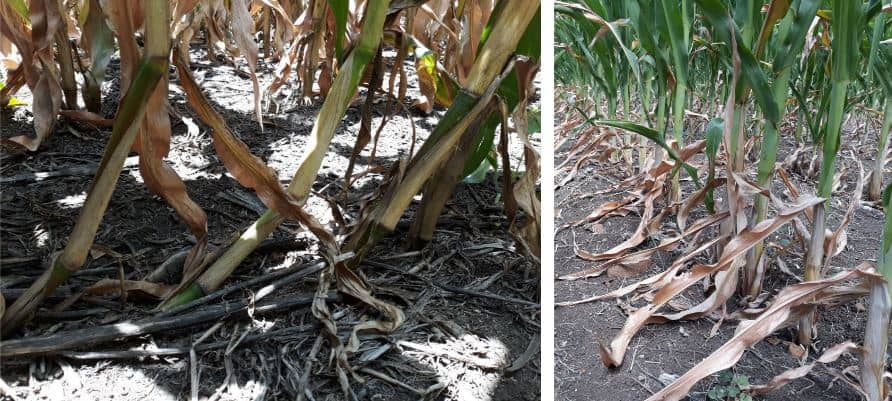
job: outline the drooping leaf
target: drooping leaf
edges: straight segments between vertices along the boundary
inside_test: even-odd
[[[652,141],[668,152],[670,158],[683,168],[695,181],[699,188],[698,172],[697,169],[690,165],[681,158],[677,151],[666,143],[661,133],[653,129],[630,121],[612,120],[596,120],[586,117],[587,122],[594,125],[604,125],[622,129],[642,136]],[[577,110],[581,113],[585,113],[581,110]]]
[[[207,217],[204,211],[188,195],[185,184],[176,172],[163,159],[167,156],[170,147],[171,129],[167,108],[168,100],[167,96],[168,92],[167,77],[163,77],[150,96],[145,117],[141,124],[137,139],[134,144],[134,150],[140,154],[139,167],[141,175],[146,185],[152,192],[161,197],[174,209],[195,237],[196,243],[186,258],[183,270],[184,276],[195,273],[203,265],[208,238]]]
[[[238,46],[238,48],[247,61],[253,87],[254,109],[256,119],[262,131],[263,123],[260,100],[262,95],[257,76],[256,71],[258,59],[258,47],[253,38],[254,24],[248,9],[248,0],[231,0],[230,8],[233,37]]]
[[[509,113],[514,113],[520,101],[523,92],[529,90],[527,86],[531,84],[533,76],[517,73],[521,71],[532,73],[536,72],[540,54],[541,8],[539,8],[518,42],[515,53],[529,57],[528,61],[517,62],[517,71],[511,73],[500,85],[497,91],[498,95],[506,101]],[[492,151],[495,137],[495,131],[500,121],[496,116],[492,116],[481,127],[477,143],[473,146],[474,150],[466,163],[463,173],[466,176],[472,173]],[[480,42],[485,44],[485,39]]]
[[[234,136],[222,117],[209,103],[192,77],[186,60],[182,60],[182,53],[176,52],[180,57],[175,58],[177,68],[190,105],[204,123],[211,127],[211,133],[214,140],[214,147],[227,169],[240,184],[254,190],[267,207],[275,210],[285,216],[295,219],[305,226],[325,244],[334,248],[335,241],[333,236],[311,215],[302,208],[296,198],[282,187],[275,172],[260,159],[252,154],[247,146],[241,140]]]
[[[60,10],[55,0],[35,0],[30,3],[28,10],[31,23],[29,39],[27,36],[28,30],[17,12],[12,10],[12,5],[5,2],[0,6],[0,14],[3,24],[2,32],[9,37],[22,54],[24,72],[27,83],[33,95],[32,111],[34,115],[34,134],[17,135],[5,141],[27,148],[31,151],[36,151],[45,138],[51,134],[62,102],[62,89],[58,78],[54,72],[55,67],[52,52],[54,37],[61,24]]]

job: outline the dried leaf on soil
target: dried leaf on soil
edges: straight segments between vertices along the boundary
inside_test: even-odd
[[[785,326],[796,322],[799,316],[814,308],[815,304],[808,304],[815,299],[821,299],[821,292],[832,286],[838,285],[848,280],[876,276],[868,264],[862,264],[857,268],[826,279],[795,284],[783,289],[775,298],[771,306],[756,319],[741,322],[732,338],[700,362],[674,382],[647,399],[647,401],[678,401],[684,398],[697,382],[708,376],[731,367],[741,358],[745,350]]]
[[[725,284],[717,278],[716,283],[717,289],[704,301],[690,309],[671,315],[657,315],[658,310],[676,296],[692,285],[711,274],[717,272],[731,278],[738,267],[734,262],[756,244],[788,222],[796,215],[824,200],[816,197],[805,197],[787,209],[779,211],[776,217],[764,221],[751,229],[747,229],[731,239],[717,263],[706,265],[700,264],[693,267],[689,271],[673,277],[655,292],[652,302],[631,313],[622,329],[608,347],[600,346],[601,360],[607,367],[617,367],[621,365],[628,345],[634,335],[646,324],[663,323],[673,320],[697,318],[713,310],[724,303],[737,286]]]

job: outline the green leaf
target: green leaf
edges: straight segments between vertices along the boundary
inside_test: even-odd
[[[472,154],[466,163],[463,173],[468,175],[475,171],[492,150],[495,136],[495,131],[501,121],[500,116],[492,115],[483,124]],[[536,13],[525,30],[517,46],[516,53],[528,56],[533,60],[538,60],[540,52],[541,12],[541,7]],[[520,101],[520,84],[516,71],[512,71],[502,82],[497,90],[498,95],[507,103],[509,113],[513,113]],[[497,6],[490,19],[490,25],[495,19],[495,14],[501,9]],[[487,36],[485,34],[481,40],[481,48]]]
[[[714,118],[709,122],[705,133],[706,145],[706,155],[710,161],[715,161],[717,153],[723,137],[724,122],[722,118]]]
[[[862,22],[864,16],[861,1],[843,0],[831,0],[832,12],[831,28],[832,40],[831,45],[833,50],[832,57],[832,77],[835,82],[848,81],[852,80],[859,71],[860,58],[860,39],[864,29]]]
[[[892,99],[892,46],[885,45],[887,46],[881,46],[877,49],[873,66],[875,79],[880,83],[884,90],[888,102],[891,97]]]
[[[658,46],[658,33],[654,31],[656,18],[653,13],[654,9],[649,0],[638,0],[638,2],[629,2],[629,15],[633,22],[633,27],[639,33],[638,38],[642,47],[652,59],[659,78],[661,82],[666,82],[668,78],[669,66],[668,56],[663,46]]]
[[[741,63],[741,74],[744,80],[752,90],[763,113],[768,120],[775,124],[779,123],[781,117],[768,81],[767,76],[750,50],[743,41],[740,31],[730,16],[725,3],[720,0],[697,0],[705,17],[713,27],[715,35],[730,46],[732,42],[732,31],[737,44],[737,50]],[[741,94],[746,92],[740,90]]]
[[[794,9],[794,14],[793,21],[786,35],[783,39],[779,49],[777,49],[773,65],[774,72],[778,73],[784,69],[791,67],[802,51],[808,30],[816,14],[821,1],[819,0],[800,0],[797,8]]]
[[[29,12],[29,8],[24,0],[7,0],[12,8],[25,20],[27,24],[30,24]]]
[[[336,56],[340,63],[343,59],[343,43],[346,36],[346,27],[349,10],[349,5],[347,0],[328,0],[329,5],[335,18],[335,34]]]
[[[91,0],[87,3],[85,20],[83,22],[83,28],[86,47],[90,56],[90,75],[100,87],[104,79],[107,68],[112,56],[115,52],[114,34],[107,25],[105,15],[98,0]]]
[[[501,119],[493,115],[482,125],[478,135],[478,139],[475,145],[475,149],[464,166],[463,176],[470,174],[478,168],[493,149],[495,136],[495,131]]]
[[[787,13],[790,7],[790,0],[771,0],[766,17],[761,28],[756,47],[755,56],[759,57],[773,31],[774,27]]]
[[[438,65],[438,55],[425,47],[416,43],[414,53],[416,60],[416,72],[420,78],[426,79],[433,86],[434,90],[435,102],[450,107],[460,87],[456,82],[452,80],[446,72],[441,70]]]
[[[890,204],[890,201],[892,201],[892,183],[890,183],[885,189],[882,194],[883,204],[883,206],[888,208]]]
[[[726,371],[722,371],[719,375],[719,379],[721,382],[728,383],[733,379],[733,373],[729,370],[724,370]]]
[[[665,25],[670,41],[670,45],[676,79],[681,85],[687,86],[688,78],[688,52],[689,46],[688,39],[684,35],[684,21],[682,15],[682,10],[677,1],[665,0],[661,0],[662,9],[665,20]]]
[[[28,104],[28,103],[14,97],[10,97],[9,101],[7,103],[4,107],[9,107],[24,106]],[[6,85],[2,82],[0,82],[0,89],[3,89]]]
[[[470,174],[466,176],[464,180],[466,183],[475,184],[483,182],[486,178],[487,173],[493,168],[493,166],[486,157],[483,162],[480,163],[476,170],[475,170]]]
[[[517,54],[525,56],[538,61],[541,56],[541,7],[535,15],[525,31],[520,41],[516,50]]]
[[[530,107],[527,111],[527,128],[529,134],[541,133],[541,110],[536,107]]]

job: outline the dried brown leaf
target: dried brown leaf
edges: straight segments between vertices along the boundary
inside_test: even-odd
[[[145,281],[126,280],[110,279],[102,279],[84,290],[85,294],[94,295],[120,294],[122,286],[128,297],[132,295],[137,295],[160,299],[164,297],[170,290],[173,287],[170,285]]]
[[[731,367],[740,359],[746,349],[767,337],[779,329],[796,321],[798,317],[815,306],[806,304],[815,299],[820,299],[823,290],[853,279],[875,276],[867,264],[863,264],[857,268],[826,279],[795,284],[787,287],[778,294],[771,306],[756,319],[741,322],[731,339],[672,383],[647,399],[647,401],[678,401],[684,398],[697,382],[708,376]]]
[[[253,90],[255,117],[262,130],[263,125],[260,100],[261,98],[261,92],[256,72],[258,57],[258,47],[254,40],[254,23],[249,12],[249,5],[248,0],[231,0],[230,6],[231,20],[231,29],[233,34],[233,38],[237,45],[240,53],[246,57],[252,82]]]
[[[722,221],[728,216],[728,212],[722,212],[699,220],[692,225],[689,230],[675,237],[663,240],[658,246],[640,251],[624,255],[608,261],[591,268],[558,277],[562,280],[574,280],[584,278],[593,277],[599,275],[612,264],[617,263],[622,263],[627,258],[634,258],[652,254],[658,251],[667,250],[677,246],[684,238],[695,235],[704,229]]]
[[[516,132],[524,147],[524,156],[525,174],[514,184],[513,192],[517,205],[526,215],[525,223],[519,227],[513,226],[515,236],[521,239],[524,245],[530,253],[536,257],[540,257],[541,217],[541,207],[536,190],[536,184],[539,179],[540,167],[539,154],[530,142],[526,124],[527,119],[526,112],[526,100],[518,105],[513,117],[515,124]],[[530,82],[524,79],[523,82]]]
[[[196,239],[196,244],[188,254],[183,269],[184,277],[190,277],[203,267],[208,238],[206,213],[188,195],[185,184],[179,176],[163,159],[168,153],[170,148],[171,128],[168,113],[168,89],[167,78],[163,77],[150,96],[145,117],[133,147],[140,154],[139,161],[140,173],[147,187],[155,194],[162,197],[177,213],[187,226]]]
[[[846,229],[852,220],[855,211],[860,204],[860,200],[863,192],[864,176],[863,165],[853,154],[852,157],[857,162],[858,166],[857,179],[855,189],[851,192],[852,196],[847,209],[838,227],[830,234],[825,236],[824,247],[825,260],[822,270],[822,275],[828,275],[830,268],[830,262],[834,256],[836,256],[844,250],[847,244],[847,239]]]
[[[571,226],[578,226],[596,222],[620,208],[630,204],[637,198],[633,196],[629,196],[617,201],[609,201],[602,204],[588,215],[584,218],[570,223],[561,228],[565,228]]]
[[[297,220],[306,227],[318,238],[333,257],[337,252],[337,246],[333,235],[327,230],[311,215],[302,208],[299,201],[282,187],[275,172],[259,158],[253,155],[245,144],[241,140],[234,136],[223,118],[209,103],[194,80],[188,67],[188,61],[184,60],[181,52],[174,52],[180,56],[175,58],[177,67],[188,103],[202,121],[210,127],[215,150],[227,169],[240,184],[256,191],[257,195],[266,206],[287,217]]]
[[[702,202],[708,192],[725,184],[727,179],[719,177],[697,191],[682,203],[677,214],[677,223],[679,230],[685,232],[687,218],[693,209]]]
[[[619,298],[640,290],[658,288],[662,287],[675,278],[679,270],[684,267],[689,260],[706,250],[714,246],[718,242],[727,239],[722,236],[717,236],[694,249],[675,261],[666,271],[638,282],[621,288],[602,295],[595,296],[580,300],[563,302],[556,303],[556,306],[570,306],[585,303]]]
[[[0,34],[12,41],[22,55],[23,61],[21,67],[26,82],[33,95],[32,110],[34,117],[34,132],[9,138],[5,142],[24,147],[31,151],[36,151],[44,139],[51,134],[59,111],[61,107],[62,91],[59,80],[55,73],[55,65],[52,45],[54,37],[62,22],[58,2],[51,0],[33,0],[29,4],[30,29],[8,2],[3,2],[0,8]]]
[[[96,113],[82,110],[62,110],[58,113],[62,116],[71,120],[89,124],[99,127],[108,128],[112,127],[114,123],[114,119],[109,119]]]
[[[45,54],[38,57],[43,68],[33,70],[40,75],[32,86],[29,81],[29,86],[33,94],[32,112],[34,116],[34,135],[20,135],[9,138],[8,141],[22,146],[31,151],[36,151],[42,142],[52,133],[57,115],[61,107],[62,91],[58,78],[54,74],[51,65],[52,61]]]
[[[784,386],[794,380],[804,377],[814,369],[818,363],[822,364],[826,364],[834,362],[841,356],[846,353],[858,351],[860,348],[854,342],[848,341],[837,345],[828,349],[814,362],[788,370],[774,377],[767,384],[750,386],[747,390],[754,394],[768,394]]]
[[[643,243],[651,233],[651,228],[658,225],[662,220],[671,210],[671,208],[665,208],[654,218],[654,203],[656,199],[662,192],[664,179],[659,179],[653,183],[653,187],[641,197],[644,204],[644,210],[638,226],[632,236],[620,244],[604,252],[596,254],[581,250],[576,250],[576,255],[585,260],[594,261],[606,260],[618,257],[624,255],[631,249]]]
[[[652,258],[651,255],[637,255],[639,256],[625,258],[623,262],[614,264],[607,269],[608,276],[614,278],[624,278],[633,277],[643,273],[650,267]]]
[[[623,328],[608,347],[600,346],[602,362],[609,367],[617,367],[621,364],[628,345],[634,335],[646,324],[663,323],[674,320],[698,318],[714,310],[725,302],[734,291],[736,282],[728,283],[740,265],[736,263],[749,249],[788,222],[796,215],[824,200],[816,197],[805,197],[794,205],[781,211],[773,218],[765,220],[751,229],[747,229],[731,239],[716,263],[707,265],[700,264],[691,268],[689,272],[671,277],[665,285],[656,290],[652,302],[630,314]],[[658,315],[657,311],[670,300],[698,281],[717,271],[721,276],[716,279],[716,290],[704,301],[692,308],[672,315]]]

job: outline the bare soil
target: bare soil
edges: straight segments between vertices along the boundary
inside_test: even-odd
[[[647,326],[632,339],[623,366],[608,370],[599,359],[598,344],[608,345],[623,325],[627,316],[616,300],[555,308],[555,400],[643,400],[666,385],[659,380],[661,374],[681,375],[732,337],[737,322],[725,320],[712,337],[710,332],[718,322],[708,319]],[[623,162],[599,161],[593,159],[582,166],[577,177],[555,192],[555,228],[582,219],[603,202],[620,199],[624,193],[591,194],[609,189],[630,175]],[[560,231],[555,238],[555,277],[594,266],[574,255],[573,240],[581,249],[594,253],[605,251],[622,242],[635,231],[640,219],[635,212],[623,217],[609,217],[598,225],[588,224]],[[862,399],[854,390],[839,379],[844,369],[857,365],[856,357],[848,355],[828,367],[817,367],[805,378],[793,382],[772,394],[757,399],[778,401],[811,400],[853,401]],[[788,349],[789,342],[795,342],[796,330],[789,328],[775,333],[771,342],[763,341],[748,350],[732,370],[737,375],[747,376],[752,384],[764,384],[775,375],[802,364]],[[830,227],[836,227],[855,187],[858,159],[869,169],[876,154],[875,130],[853,125],[846,130],[838,164],[845,173],[834,196]],[[835,270],[851,268],[864,261],[875,261],[882,232],[883,212],[865,202],[858,206],[848,230],[848,244],[844,251],[831,261]],[[819,312],[818,337],[805,362],[810,362],[828,347],[847,340],[861,342],[866,320],[865,303],[864,298],[857,303]],[[635,277],[621,278],[608,275],[576,281],[555,280],[556,302],[576,300],[602,294],[665,270],[678,255],[678,251],[656,253],[649,270]],[[775,295],[782,288],[800,280],[771,267],[763,290]],[[706,391],[719,384],[717,375],[701,381],[688,396],[692,400],[707,400]],[[792,253],[782,258],[797,277],[802,277],[803,250],[797,245]],[[801,193],[814,193],[813,179],[793,171],[791,178]],[[783,135],[778,161],[782,160],[796,148],[791,131]],[[784,227],[768,239],[780,243],[793,241],[791,227]],[[566,157],[571,140],[555,153],[555,162],[559,165]],[[729,313],[740,308],[740,299],[734,298],[728,302]],[[662,230],[675,228],[675,218],[666,218]],[[651,238],[638,248],[654,247],[660,240]],[[560,182],[569,173],[565,170],[555,172],[555,181]],[[689,221],[706,215],[703,205]],[[785,194],[782,185],[775,185],[773,193]],[[693,192],[690,183],[685,183],[685,195]],[[716,190],[717,199],[725,193],[725,187]],[[658,203],[656,211],[665,204],[665,197]]]
[[[378,296],[404,309],[407,320],[392,336],[364,335],[360,350],[351,361],[356,370],[351,380],[356,400],[446,399],[539,400],[539,307],[442,290],[438,284],[539,303],[539,265],[517,248],[509,234],[498,196],[500,185],[492,175],[481,184],[460,184],[446,208],[433,242],[421,252],[407,254],[402,245],[412,214],[411,208],[395,233],[377,246],[362,269]],[[31,173],[62,171],[98,164],[111,130],[60,121],[55,132],[35,154],[5,148],[2,153],[0,207],[0,256],[3,293],[25,288],[46,268],[51,254],[61,250],[80,211],[93,174],[33,178]],[[191,386],[189,354],[135,359],[80,360],[59,356],[3,360],[1,377],[21,399],[74,400],[188,400]],[[127,278],[140,279],[194,240],[171,208],[145,188],[137,168],[124,168],[95,242],[123,256],[120,261],[107,254],[89,258],[82,273],[63,284],[71,294],[103,278],[119,278],[119,262]],[[296,168],[322,100],[302,105],[293,78],[280,100],[293,90],[296,96],[275,113],[266,113],[263,132],[252,118],[252,91],[244,63],[209,60],[200,49],[193,49],[193,70],[205,93],[235,133],[277,172],[284,185]],[[198,352],[196,362],[200,398],[230,400],[296,399],[297,385],[319,331],[308,330],[225,349]],[[173,137],[168,161],[185,181],[191,197],[207,211],[211,244],[222,245],[259,217],[263,207],[250,191],[236,184],[216,156],[206,127],[188,110],[182,91],[171,90]],[[346,198],[340,197],[344,174],[360,124],[364,88],[348,111],[327,155],[306,208],[324,224],[334,227],[330,206],[319,194],[339,199],[348,219],[355,219],[361,199],[375,190],[383,175],[373,172],[354,182]],[[316,242],[295,223],[286,222],[236,270],[223,286],[316,259]],[[120,306],[116,295],[79,301],[69,311],[100,309],[96,315],[60,320],[45,312],[61,299],[50,301],[20,335],[33,336],[151,316],[155,301],[132,299]],[[438,109],[430,116],[405,111],[395,115],[380,134],[376,164],[385,168],[406,155],[413,138],[417,150],[446,110]],[[254,334],[315,323],[308,306],[246,319],[229,319],[204,342],[232,341],[247,333]],[[213,325],[203,325],[91,347],[89,351],[189,346]],[[312,400],[344,399],[324,347],[308,381]],[[348,301],[331,305],[343,341],[357,322],[374,318],[369,309]],[[6,138],[31,130],[31,117],[26,107],[2,114],[2,137]],[[532,346],[534,357],[516,372],[477,366],[453,355],[471,356],[507,367]],[[113,116],[118,96],[117,61],[113,61],[106,90],[105,115]],[[277,291],[276,296],[314,293],[317,280],[314,275]],[[405,109],[419,96],[410,61],[405,66],[411,77]],[[271,80],[274,66],[261,63],[259,70],[262,88]],[[384,96],[380,96],[372,122],[373,133],[383,119]],[[357,161],[355,173],[368,169],[369,146]],[[228,301],[246,299],[256,288],[227,295]],[[433,389],[424,398],[404,388]],[[388,382],[361,369],[382,373],[394,379]],[[403,345],[401,341],[423,345],[428,352]],[[414,268],[416,276],[396,273]],[[231,201],[233,194],[247,201]]]

